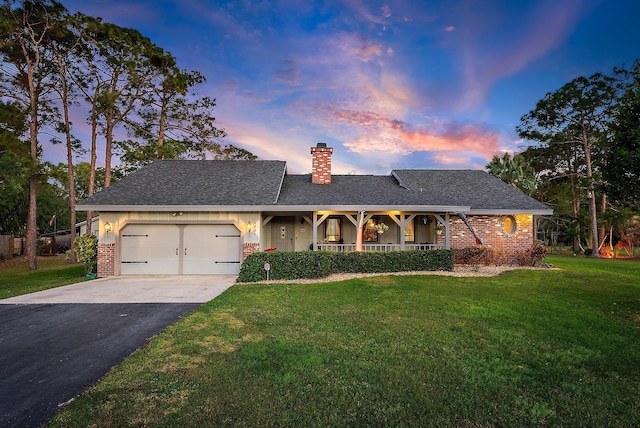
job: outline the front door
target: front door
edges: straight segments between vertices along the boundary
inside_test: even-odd
[[[289,219],[284,218],[281,220],[272,221],[272,246],[281,251],[295,251],[294,240],[294,224],[293,219],[289,220]]]

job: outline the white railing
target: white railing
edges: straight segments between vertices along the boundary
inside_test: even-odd
[[[318,250],[338,252],[351,251],[356,251],[356,244],[334,244],[318,243]],[[363,244],[363,251],[399,251],[403,249],[400,244]],[[432,249],[445,248],[445,246],[440,244],[405,244],[404,250],[427,250]]]
[[[405,250],[421,250],[440,249],[444,249],[446,245],[442,244],[405,244]]]

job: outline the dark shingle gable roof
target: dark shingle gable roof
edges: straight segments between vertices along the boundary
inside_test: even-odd
[[[424,195],[402,187],[394,176],[390,175],[385,176],[363,175],[333,175],[331,185],[318,185],[312,184],[310,175],[287,175],[284,180],[281,195],[278,201],[278,205],[304,205],[327,206],[356,206],[360,205],[388,207],[399,206],[452,206],[452,201],[449,195],[442,194],[427,199]]]
[[[178,206],[211,205],[267,205],[275,203],[286,168],[286,161],[255,161],[231,160],[227,161],[189,160],[159,160],[129,175],[106,189],[79,203],[79,205],[173,205]]]
[[[389,176],[357,175],[332,175],[332,183],[321,185],[311,183],[311,175],[287,175],[284,180],[281,195],[278,201],[278,205],[352,206],[357,205],[407,205],[415,198],[405,189],[401,188],[393,177]]]
[[[251,161],[163,160],[156,161],[124,178],[108,188],[79,203],[77,208],[113,211],[124,210],[207,209],[222,210],[232,206],[234,210],[258,209],[285,210],[289,207],[297,209],[335,209],[365,206],[369,209],[428,209],[452,211],[467,211],[471,207],[471,213],[498,213],[502,212],[547,214],[551,212],[549,208],[484,171],[474,170],[396,170],[386,176],[362,175],[332,175],[332,184],[324,185],[311,184],[311,175],[287,175],[285,161]]]
[[[478,170],[395,170],[391,173],[398,178],[399,184],[420,195],[424,204],[432,204],[432,201],[448,200],[448,204],[470,206],[472,211],[500,211],[504,210],[519,211],[538,211],[542,210],[551,211],[548,207],[495,177],[484,171]]]

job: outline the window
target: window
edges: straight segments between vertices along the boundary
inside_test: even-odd
[[[365,225],[363,232],[363,242],[378,242],[378,233],[375,228],[378,223],[378,218],[371,218]]]
[[[415,242],[415,233],[414,220],[416,219],[411,219],[406,225],[404,230],[405,242]]]
[[[325,223],[325,240],[328,242],[339,242],[341,239],[341,218],[328,218]]]
[[[502,220],[502,229],[504,233],[510,235],[516,232],[516,222],[515,217],[511,216],[504,216]]]

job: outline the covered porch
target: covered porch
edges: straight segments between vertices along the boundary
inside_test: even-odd
[[[295,251],[309,250],[336,251],[394,251],[450,248],[449,212],[426,212],[321,210],[309,212],[264,213],[261,222],[262,232],[261,247],[268,250]]]

